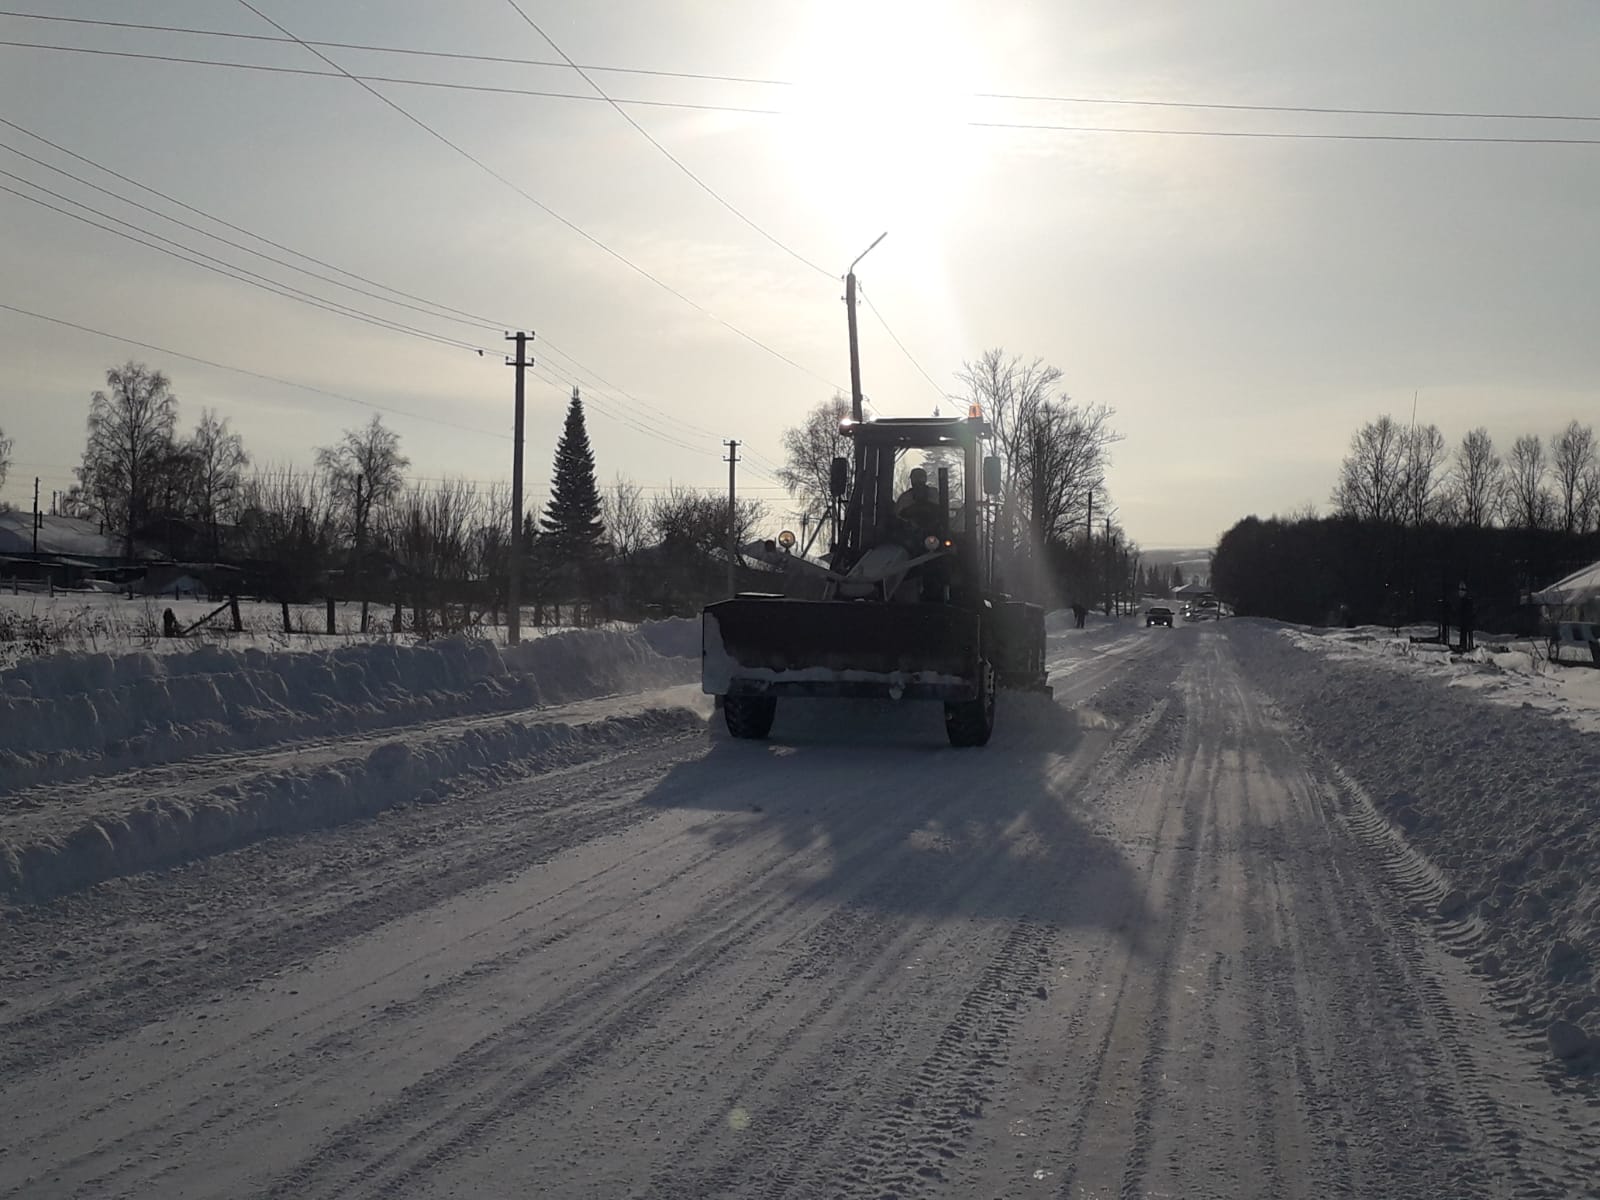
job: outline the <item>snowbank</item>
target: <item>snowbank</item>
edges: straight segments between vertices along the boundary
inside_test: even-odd
[[[1475,964],[1499,982],[1521,1018],[1547,1034],[1552,1054],[1574,1066],[1600,1067],[1600,745],[1595,736],[1525,701],[1517,705],[1458,684],[1454,667],[1473,673],[1485,665],[1481,658],[1453,666],[1442,660],[1422,669],[1381,653],[1320,652],[1306,634],[1266,622],[1234,620],[1225,627],[1253,679],[1266,689],[1411,846],[1443,874],[1434,914],[1464,938]]]
[[[385,728],[419,720],[506,711],[687,681],[696,673],[693,660],[661,654],[636,633],[586,631],[546,636],[510,648],[473,640],[449,640],[413,646],[385,643],[350,645],[319,653],[282,653],[203,646],[184,654],[61,654],[24,660],[0,675],[0,794],[34,783],[307,737]],[[655,635],[669,650],[676,632],[663,630]]]
[[[1453,688],[1474,692],[1488,701],[1519,708],[1527,706],[1556,715],[1576,728],[1600,733],[1600,672],[1585,664],[1566,666],[1551,663],[1544,657],[1543,640],[1519,639],[1478,634],[1476,649],[1464,654],[1442,646],[1410,642],[1408,635],[1432,636],[1434,629],[1402,629],[1398,635],[1385,628],[1364,627],[1348,630],[1320,630],[1287,626],[1283,634],[1300,647],[1348,662],[1367,664],[1372,670],[1429,678]]]
[[[638,627],[637,634],[659,654],[672,657],[700,658],[702,646],[701,621],[697,618],[675,618],[664,620],[645,622]]]
[[[455,731],[431,738],[386,741],[359,755],[304,769],[271,770],[238,777],[203,794],[182,799],[152,794],[121,812],[106,813],[45,835],[0,838],[0,898],[39,902],[117,876],[155,869],[234,849],[266,837],[307,831],[357,820],[403,804],[441,802],[457,790],[487,781],[505,782],[637,744],[643,738],[688,733],[703,729],[704,716],[685,708],[667,708],[577,722],[507,720],[496,725]]]

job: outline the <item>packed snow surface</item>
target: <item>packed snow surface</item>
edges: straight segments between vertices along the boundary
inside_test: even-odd
[[[521,707],[491,658],[451,648],[407,667],[466,712],[397,711],[390,725],[123,768],[89,749],[32,763],[48,777],[0,798],[0,818],[32,847],[0,928],[0,1198],[152,1195],[417,1198],[447,1195],[896,1197],[1285,1196],[1561,1198],[1597,1194],[1594,737],[1550,710],[1499,703],[1439,672],[1315,645],[1275,624],[1229,620],[1168,629],[1094,618],[1084,631],[1051,620],[1047,658],[1056,697],[1001,695],[994,740],[981,751],[948,748],[937,703],[781,702],[770,740],[732,740],[696,692],[697,657],[654,653],[695,631],[657,629],[498,664],[554,695],[643,680],[640,691]],[[97,846],[135,853],[114,813],[179,821],[196,850],[143,872]],[[33,697],[107,696],[116,674],[77,694],[39,678]],[[285,697],[318,692],[285,666]]]

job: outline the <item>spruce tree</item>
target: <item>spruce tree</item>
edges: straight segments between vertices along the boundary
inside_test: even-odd
[[[543,518],[543,532],[550,540],[556,561],[565,564],[587,564],[599,558],[604,544],[605,533],[600,514],[601,505],[593,455],[587,434],[581,397],[575,385],[566,416],[564,430],[556,449],[552,482],[552,494]]]

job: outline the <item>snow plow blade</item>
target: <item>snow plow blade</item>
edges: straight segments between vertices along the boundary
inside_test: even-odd
[[[892,604],[840,601],[811,601],[775,598],[736,598],[709,605],[703,612],[702,691],[717,696],[746,696],[921,699],[953,701],[972,700],[978,693],[980,622],[976,614],[941,604]]]

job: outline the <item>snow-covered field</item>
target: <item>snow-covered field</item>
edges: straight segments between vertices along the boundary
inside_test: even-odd
[[[729,740],[697,688],[698,623],[555,635],[510,651],[482,642],[350,645],[328,653],[206,648],[187,655],[55,655],[0,674],[0,729],[26,738],[0,770],[0,1196],[731,1196],[1217,1196],[1600,1196],[1600,894],[1600,749],[1572,710],[1530,705],[1460,682],[1475,669],[1253,620],[1146,629],[1141,618],[1091,619],[1084,631],[1052,615],[1047,654],[1056,697],[1003,695],[996,738],[985,750],[949,750],[937,706],[784,704],[768,743]]]

